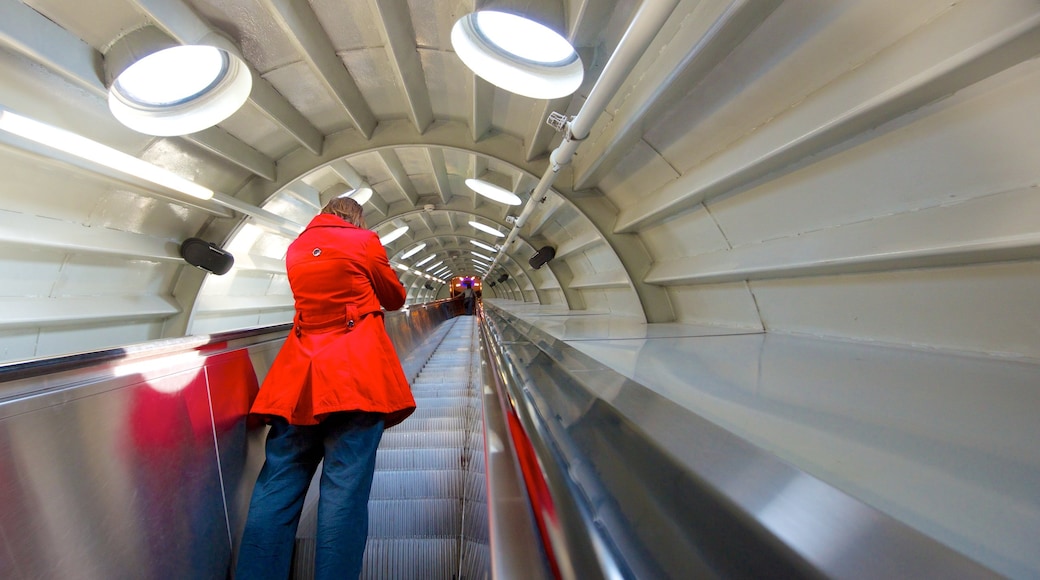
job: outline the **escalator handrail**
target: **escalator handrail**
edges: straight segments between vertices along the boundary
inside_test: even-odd
[[[36,378],[61,372],[75,370],[115,361],[124,361],[197,350],[208,350],[233,341],[250,341],[269,335],[274,339],[286,334],[293,327],[290,322],[227,331],[206,335],[193,335],[175,338],[159,339],[126,346],[37,358],[0,364],[0,383]],[[435,308],[454,299],[444,299],[432,302],[407,306],[408,310],[419,308]],[[387,317],[404,316],[408,312],[404,310],[386,313]]]
[[[569,579],[620,578],[626,576],[620,571],[623,567],[610,549],[583,503],[575,499],[579,491],[568,484],[569,477],[560,469],[564,463],[555,451],[552,439],[535,405],[528,399],[531,382],[518,362],[504,349],[501,334],[494,323],[485,316],[481,306],[480,319],[483,334],[488,336],[489,362],[498,380],[499,400],[509,423],[508,438],[516,456],[533,514],[538,526],[548,563],[555,577]]]

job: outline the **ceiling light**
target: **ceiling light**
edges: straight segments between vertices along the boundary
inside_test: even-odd
[[[523,202],[519,197],[512,192],[496,185],[482,180],[469,178],[465,180],[465,184],[471,189],[477,193],[491,200],[511,206],[519,205]]]
[[[417,268],[420,267],[430,261],[433,260],[436,255],[437,254],[431,254],[431,255],[425,258],[413,266]]]
[[[484,260],[491,261],[494,259],[485,255],[475,251],[471,251],[471,254]]]
[[[407,265],[401,264],[396,264],[395,267],[403,271],[406,271],[410,269]]]
[[[463,63],[478,75],[494,85],[519,95],[540,99],[558,98],[572,94],[581,84],[583,77],[583,66],[580,58],[567,40],[549,28],[532,20],[510,13],[494,11],[479,11],[462,16],[455,24],[450,35],[453,47]]]
[[[190,196],[205,200],[213,197],[213,191],[152,164],[82,136],[0,109],[0,129],[7,132],[86,161],[105,167]]]
[[[408,230],[408,226],[401,226],[391,232],[385,236],[380,237],[380,241],[383,246],[385,246],[403,236]]]
[[[475,13],[474,17],[477,29],[501,49],[521,59],[542,64],[551,64],[572,61],[575,57],[574,49],[567,40],[547,27],[532,20],[510,13],[486,10]]]
[[[198,97],[212,87],[226,73],[228,58],[225,52],[211,46],[178,46],[159,51],[142,58],[123,71],[113,83],[116,91],[131,101],[145,106],[165,107],[182,103]]]
[[[499,250],[494,247],[484,243],[477,240],[469,240],[472,244],[491,252],[496,252]]]
[[[400,259],[406,259],[412,256],[420,251],[426,247],[427,243],[421,243],[416,246],[402,255],[401,254]]]
[[[360,187],[362,188],[353,189],[337,196],[338,197],[347,197],[356,201],[359,205],[363,205],[369,201],[373,194],[373,190],[368,187]]]
[[[108,104],[113,115],[122,123],[133,130],[150,135],[169,136],[193,133],[209,128],[224,120],[238,110],[249,96],[252,86],[252,74],[243,60],[231,50],[209,45],[181,45],[154,26],[147,26],[131,32],[116,41],[105,54],[106,79],[109,84]],[[225,45],[225,39],[214,39]]]
[[[469,225],[479,230],[494,236],[499,237],[504,237],[505,235],[497,229],[493,227],[486,225],[476,221],[468,221]]]
[[[443,259],[442,261],[436,263],[426,268],[426,272],[429,272],[434,269],[438,267],[442,264],[444,263]]]

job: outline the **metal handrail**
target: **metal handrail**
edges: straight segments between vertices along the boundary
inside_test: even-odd
[[[204,335],[193,335],[181,337],[153,340],[127,346],[36,358],[36,359],[0,363],[0,383],[43,376],[61,372],[79,369],[108,362],[130,360],[197,350],[207,350],[215,346],[234,341],[249,340],[269,334],[286,334],[292,327],[292,323],[280,323],[246,329],[240,329]],[[408,306],[409,310],[419,308],[426,309],[439,307],[443,304],[452,302],[453,298]],[[388,318],[408,315],[405,310],[385,313]]]
[[[578,498],[583,492],[574,485],[566,460],[557,445],[559,438],[551,433],[549,425],[532,399],[536,387],[524,368],[523,355],[514,351],[495,323],[486,316],[481,307],[481,324],[497,384],[502,413],[509,425],[508,433],[510,444],[516,455],[534,517],[538,527],[548,565],[556,578],[573,579],[619,578],[633,577],[616,557],[615,551],[608,547],[609,541],[601,533],[585,503]]]
[[[552,538],[555,553],[573,558],[572,576],[560,565],[565,577],[858,577],[935,577],[990,578],[998,575],[953,549],[793,466],[613,370],[514,315],[491,305],[488,325],[504,352],[506,374],[512,376],[511,402],[534,447],[554,501],[570,509],[573,519]]]

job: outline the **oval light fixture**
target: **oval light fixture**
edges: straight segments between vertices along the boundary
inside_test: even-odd
[[[412,256],[425,248],[428,245],[424,242],[419,244],[410,250],[401,255],[399,259],[406,259]]]
[[[385,236],[380,236],[380,241],[383,246],[385,246],[392,242],[397,240],[407,232],[409,228],[408,226],[401,226],[391,232]]]
[[[497,237],[504,237],[505,235],[494,227],[488,226],[479,222],[475,221],[468,221],[469,225],[479,230],[494,236]]]
[[[466,66],[479,76],[492,84],[515,94],[540,99],[551,99],[570,95],[579,88],[583,79],[583,64],[577,53],[567,40],[546,26],[518,15],[490,10],[484,10],[465,15],[455,22],[451,34],[451,41],[455,51]]]
[[[471,254],[484,260],[489,261],[493,261],[493,258],[489,257],[485,255],[475,251],[471,251]]]
[[[359,205],[363,205],[369,201],[373,194],[373,190],[368,187],[360,187],[362,188],[352,189],[336,197],[347,197],[355,200]]]
[[[477,240],[470,240],[470,243],[488,251],[497,253],[498,249],[494,247],[484,243]]]
[[[520,205],[522,201],[519,197],[512,192],[496,185],[479,179],[468,178],[464,182],[470,189],[487,198],[497,202],[512,206]]]
[[[249,96],[252,86],[252,74],[243,60],[231,50],[211,45],[180,45],[156,27],[147,26],[129,33],[115,42],[105,55],[105,72],[109,87],[108,102],[110,110],[117,120],[135,131],[155,136],[173,136],[194,133],[216,125],[236,112]]]
[[[423,265],[434,259],[435,255],[437,254],[431,254],[431,255],[425,258],[419,262],[415,264],[414,265],[415,268],[421,267]]]

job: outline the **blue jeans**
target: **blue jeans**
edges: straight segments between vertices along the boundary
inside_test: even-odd
[[[376,451],[384,429],[383,414],[351,412],[330,414],[321,424],[312,426],[294,426],[279,418],[273,419],[266,443],[266,460],[254,488],[238,558],[235,580],[271,579],[286,580],[289,576],[296,533],[307,489],[319,463],[324,458],[318,507],[315,579],[357,578],[360,574],[368,532],[368,504],[374,472]]]

